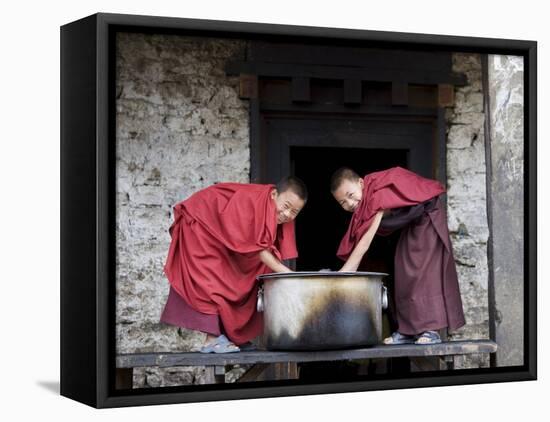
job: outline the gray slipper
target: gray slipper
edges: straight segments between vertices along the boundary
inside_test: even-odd
[[[420,345],[424,345],[437,344],[441,343],[441,340],[439,334],[435,331],[425,331],[416,338],[415,344]],[[426,339],[425,341],[421,342],[418,341],[421,339]]]
[[[216,338],[213,342],[201,348],[200,353],[232,353],[239,352],[240,348],[233,343],[228,340],[226,336],[222,334]]]
[[[414,336],[406,335],[402,334],[397,331],[393,333],[392,334],[392,335],[383,340],[383,344],[388,345],[409,344],[411,344],[415,342],[415,338]]]

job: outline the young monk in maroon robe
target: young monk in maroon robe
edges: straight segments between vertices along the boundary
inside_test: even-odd
[[[340,271],[356,271],[369,247],[375,234],[387,235],[396,230],[401,230],[395,253],[395,302],[398,330],[384,340],[384,344],[401,344],[405,343],[430,344],[442,342],[437,331],[444,328],[454,331],[465,324],[455,264],[444,209],[439,198],[445,191],[439,182],[421,177],[403,168],[396,167],[388,170],[375,172],[361,178],[351,169],[343,168],[334,173],[331,182],[331,191],[334,197],[345,210],[353,213],[349,227],[340,244],[337,254],[345,263]]]
[[[281,261],[297,257],[294,230],[294,220],[307,201],[307,190],[302,181],[294,177],[287,177],[276,185],[220,183],[199,191],[174,207],[174,222],[170,228],[172,239],[165,267],[165,273],[171,285],[170,293],[161,318],[162,322],[207,333],[205,345],[200,351],[206,353],[239,352],[239,347],[260,334],[263,328],[262,314],[256,311],[257,293],[257,276],[269,272],[291,272]]]

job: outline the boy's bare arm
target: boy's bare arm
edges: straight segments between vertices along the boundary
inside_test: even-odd
[[[268,250],[262,250],[259,254],[260,260],[274,272],[292,272],[292,270],[287,267],[283,264]]]
[[[384,214],[384,210],[380,210],[375,216],[373,222],[365,234],[361,238],[348,259],[341,269],[338,271],[343,272],[351,272],[356,271],[359,266],[364,255],[367,251],[378,228]]]

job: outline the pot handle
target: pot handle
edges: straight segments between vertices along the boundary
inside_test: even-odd
[[[382,309],[387,309],[388,307],[388,298],[387,287],[383,285],[382,286],[382,291],[381,297]]]
[[[264,310],[264,299],[263,288],[263,284],[261,284],[258,289],[257,294],[257,311],[259,312],[263,312]]]

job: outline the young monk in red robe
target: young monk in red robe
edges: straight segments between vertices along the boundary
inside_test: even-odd
[[[444,210],[440,198],[445,191],[439,182],[421,177],[403,168],[396,167],[388,170],[375,172],[361,178],[350,168],[341,168],[332,176],[331,191],[334,197],[345,210],[353,213],[349,227],[340,244],[337,254],[345,263],[340,271],[356,271],[369,247],[375,234],[387,235],[396,230],[401,230],[395,253],[395,302],[398,330],[384,340],[384,344],[401,344],[405,343],[430,344],[442,342],[437,331],[444,328],[455,330],[465,324],[456,269]]]
[[[170,293],[161,318],[162,322],[207,333],[205,344],[201,351],[205,353],[239,352],[239,347],[260,334],[263,328],[262,314],[256,311],[257,293],[257,276],[269,272],[291,272],[281,261],[297,257],[294,230],[294,220],[307,201],[307,190],[302,181],[294,177],[287,177],[276,185],[220,183],[199,191],[174,207],[174,222],[170,228],[172,239],[164,271],[171,285]]]

